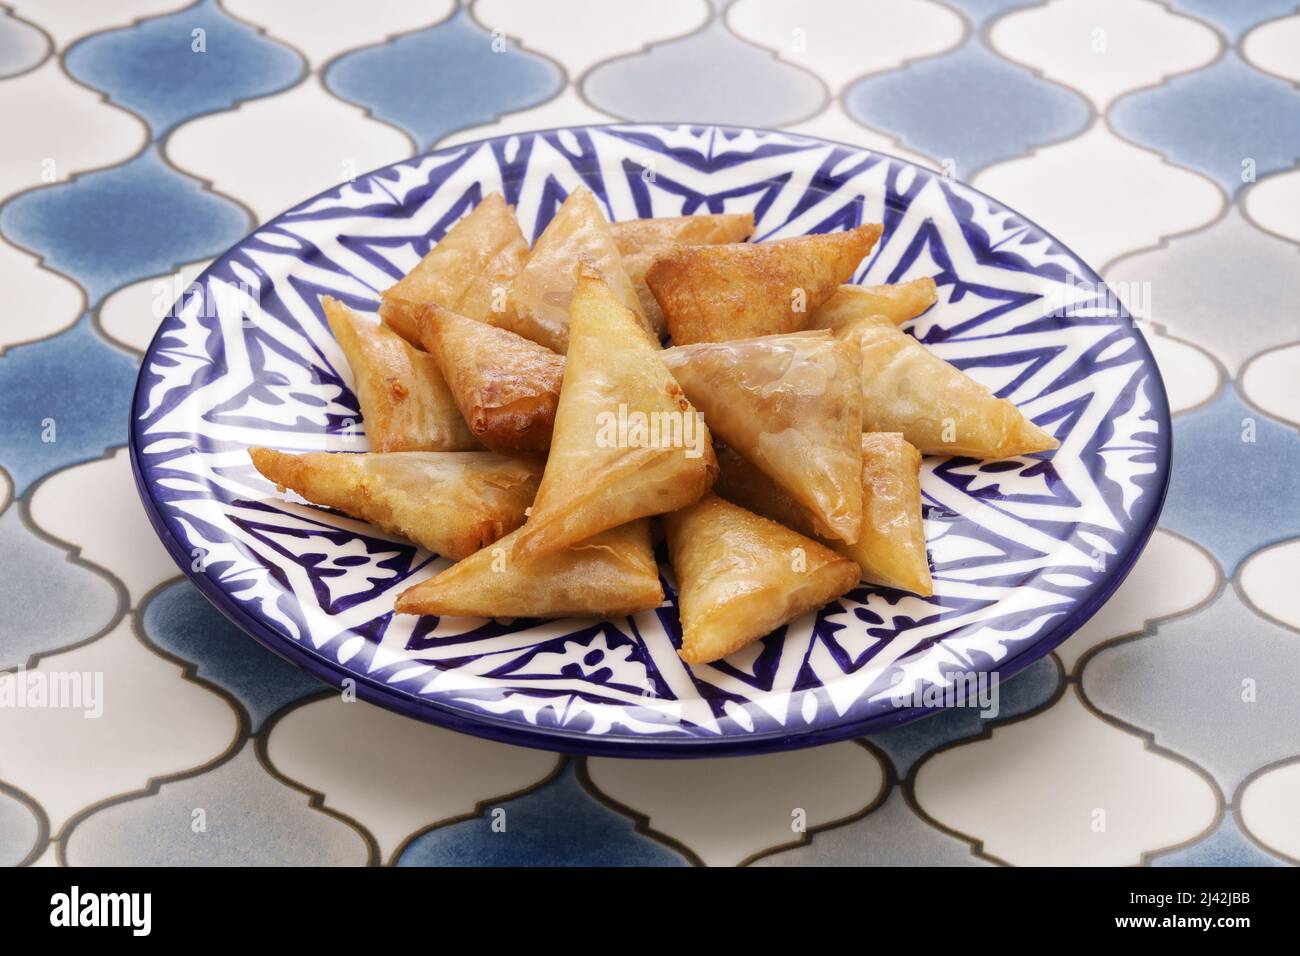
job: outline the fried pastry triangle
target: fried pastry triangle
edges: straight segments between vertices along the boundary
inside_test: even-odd
[[[593,269],[602,276],[619,302],[631,311],[642,326],[649,327],[609,226],[591,192],[583,186],[569,195],[538,239],[525,265],[512,284],[503,314],[492,316],[493,323],[539,343],[561,354],[567,352],[569,337],[569,306],[578,273],[583,266]]]
[[[862,518],[861,481],[862,390],[856,348],[824,331],[769,336],[726,342],[680,346],[664,351],[664,361],[691,401],[703,413],[712,433],[750,461],[814,515],[817,532],[850,543],[857,540]]]
[[[1000,459],[1055,449],[1060,443],[1024,416],[1012,402],[996,397],[984,387],[928,350],[913,337],[883,321],[868,318],[845,325],[836,334],[860,347],[864,431],[899,432],[922,453],[990,459]]]
[[[737,651],[798,616],[846,593],[858,580],[858,569],[854,562],[773,521],[754,514],[711,493],[696,503],[664,517],[670,556],[677,583],[682,639],[679,655],[689,664],[710,663]]]
[[[880,237],[883,226],[870,223],[848,231],[805,236],[768,242],[686,247],[660,256],[647,272],[646,281],[667,318],[674,345],[720,341],[796,331],[805,327],[813,310],[832,296],[849,278]]]
[[[667,333],[667,320],[645,281],[646,274],[657,258],[681,246],[692,245],[707,245],[744,242],[754,230],[753,213],[732,214],[720,213],[623,221],[613,223],[611,228],[625,266],[646,316],[655,333],[661,338]]]
[[[863,581],[927,596],[933,593],[923,526],[919,479],[920,453],[897,433],[869,433],[861,435],[862,459],[863,519],[858,539],[854,544],[822,539],[831,548],[858,563]],[[755,467],[729,447],[718,447],[719,475],[715,488],[717,495],[811,537],[817,535],[812,515]]]
[[[264,448],[251,448],[249,454],[258,471],[282,490],[288,487],[313,503],[329,507],[404,537],[436,553],[455,559],[463,558],[521,526],[541,478],[540,463],[489,452],[308,453],[295,455]]]
[[[876,315],[887,319],[895,325],[900,325],[922,313],[937,301],[937,290],[933,278],[925,277],[899,284],[871,286],[843,285],[824,303],[813,311],[807,328],[835,330],[856,319],[869,315]]]
[[[397,598],[396,611],[402,613],[489,617],[621,616],[660,606],[664,596],[651,544],[648,519],[642,519],[604,532],[524,565],[512,560],[509,553],[519,531],[472,555],[433,578],[407,589]]]
[[[663,363],[660,350],[600,277],[587,273],[580,277],[572,298],[570,346],[549,455],[539,492],[525,527],[514,545],[514,558],[521,562],[532,560],[639,517],[667,512],[699,499],[716,477],[716,462],[707,428]]]
[[[483,446],[475,439],[458,408],[432,357],[411,345],[385,325],[365,320],[339,301],[325,296],[322,301],[326,316],[353,373],[356,394],[372,452],[481,450]]]
[[[499,193],[490,193],[470,213],[459,220],[405,277],[383,293],[379,313],[383,321],[413,345],[420,346],[418,319],[422,306],[436,304],[473,319],[488,321],[491,315],[503,312],[510,283],[528,258],[529,249],[513,212]]]
[[[426,307],[420,318],[421,340],[427,352],[434,357],[456,403],[474,435],[488,448],[502,452],[544,453],[549,447],[565,364],[565,358],[522,336],[457,314],[436,304]]]

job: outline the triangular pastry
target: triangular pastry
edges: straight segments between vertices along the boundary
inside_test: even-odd
[[[664,517],[671,562],[677,583],[682,639],[679,655],[689,664],[710,663],[733,653],[806,612],[823,606],[852,588],[859,581],[856,563],[776,522],[754,514],[711,493],[696,503]]]
[[[602,532],[589,539],[523,565],[512,560],[510,552],[518,531],[466,558],[435,577],[405,590],[397,599],[396,610],[400,613],[483,617],[515,617],[622,616],[660,606],[664,596],[650,540],[649,520],[643,519]]]
[[[727,340],[796,331],[805,328],[813,311],[835,293],[851,276],[882,234],[882,225],[870,223],[848,231],[812,235],[767,242],[684,247],[658,258],[646,273],[646,281],[663,311],[675,345]]]
[[[528,258],[529,249],[513,212],[499,193],[490,193],[469,214],[460,219],[405,277],[383,293],[379,312],[381,319],[413,345],[420,346],[418,319],[422,306],[436,304],[473,319],[489,321],[491,315],[503,313],[510,284]]]
[[[433,356],[464,419],[475,436],[490,449],[503,452],[544,453],[549,446],[565,365],[565,358],[513,332],[467,318],[433,304],[420,315],[421,340],[427,352]]]
[[[862,520],[861,479],[862,390],[856,347],[823,331],[768,336],[727,342],[679,346],[663,352],[664,361],[694,405],[703,413],[712,433],[749,460],[814,515],[819,533],[848,542],[856,541]]]
[[[825,302],[814,310],[808,325],[809,329],[837,329],[858,318],[868,315],[877,315],[887,319],[895,325],[900,325],[922,313],[937,301],[937,289],[933,278],[925,277],[894,285],[860,286],[849,284],[843,285]]]
[[[315,504],[330,507],[412,541],[436,553],[455,559],[463,558],[521,526],[540,482],[541,466],[535,461],[487,452],[312,453],[290,454],[265,448],[252,448],[249,455],[258,471],[281,489],[289,488]]]
[[[384,324],[366,320],[335,299],[324,297],[322,303],[328,322],[352,370],[358,402],[371,452],[481,450],[483,446],[476,440],[462,416],[433,358],[410,344]]]
[[[697,500],[710,486],[716,474],[716,462],[707,428],[661,359],[662,352],[649,339],[633,314],[620,303],[603,280],[589,273],[580,277],[572,299],[570,349],[544,476],[528,521],[514,546],[514,557],[521,562],[542,556],[639,517],[663,513]]]

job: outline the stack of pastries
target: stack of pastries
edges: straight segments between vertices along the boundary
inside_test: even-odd
[[[863,582],[926,596],[932,593],[922,520],[919,468],[923,454],[1002,458],[1057,448],[1051,436],[899,328],[937,300],[932,279],[872,288],[846,284],[881,235],[881,226],[751,244],[752,214],[715,214],[609,223],[588,189],[571,192],[531,250],[503,197],[489,194],[403,278],[382,294],[378,322],[329,297],[320,304],[352,372],[370,451],[296,454],[253,447],[252,463],[279,488],[373,524],[457,562],[397,596],[397,613],[515,618],[624,615],[660,606],[665,598],[652,545],[661,530],[677,584],[682,658],[691,665],[717,661]]]

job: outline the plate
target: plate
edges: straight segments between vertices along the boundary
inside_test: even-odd
[[[218,260],[179,298],[146,353],[134,395],[130,444],[136,479],[152,523],[181,568],[222,612],[257,640],[320,678],[408,716],[499,740],[578,753],[635,756],[716,755],[777,750],[834,741],[897,725],[1010,676],[1058,645],[1095,612],[1124,578],[1153,529],[1169,481],[1170,421],[1163,385],[1149,349],[1125,310],[1088,266],[1026,218],[969,187],[882,153],[775,131],[702,125],[611,125],[516,134],[443,149],[369,173],[310,199],[252,233]],[[720,663],[689,668],[674,653],[679,636],[671,569],[661,561],[668,601],[658,610],[607,621],[476,620],[393,615],[395,594],[447,567],[449,562],[343,516],[286,499],[252,469],[245,450],[254,444],[289,450],[357,450],[361,419],[347,366],[317,303],[324,293],[373,312],[380,292],[412,267],[448,228],[490,191],[503,191],[532,241],[570,190],[590,187],[612,219],[753,210],[758,241],[884,222],[884,237],[854,280],[874,284],[933,275],[940,302],[906,327],[940,355],[1017,405],[1062,441],[1054,455],[1001,461],[926,458],[921,478],[935,592],[932,599],[863,586]]]

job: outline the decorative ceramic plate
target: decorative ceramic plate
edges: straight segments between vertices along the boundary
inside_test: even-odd
[[[214,604],[254,638],[331,684],[352,681],[358,696],[422,720],[506,741],[575,752],[646,756],[708,755],[775,750],[849,738],[916,718],[982,673],[1014,674],[1064,640],[1099,608],[1128,572],[1155,524],[1168,481],[1170,424],[1161,378],[1141,334],[1091,269],[1034,224],[977,191],[885,154],[778,132],[706,126],[621,125],[525,133],[444,149],[370,173],[309,200],[259,229],[215,262],[177,302],[145,355],[134,399],[130,451],[146,509],[171,554]],[[907,328],[944,358],[1019,406],[1062,442],[1051,456],[1006,461],[926,458],[921,479],[935,592],[931,599],[864,586],[717,664],[688,668],[674,652],[679,637],[671,568],[661,563],[668,599],[662,608],[619,620],[489,621],[393,615],[395,594],[447,567],[449,562],[358,522],[280,495],[252,469],[245,449],[258,444],[286,450],[356,450],[361,421],[347,366],[317,303],[323,293],[368,308],[486,193],[503,191],[531,240],[537,237],[571,188],[588,185],[612,219],[753,210],[758,241],[883,221],[885,236],[854,279],[874,284],[934,275],[940,301]]]

